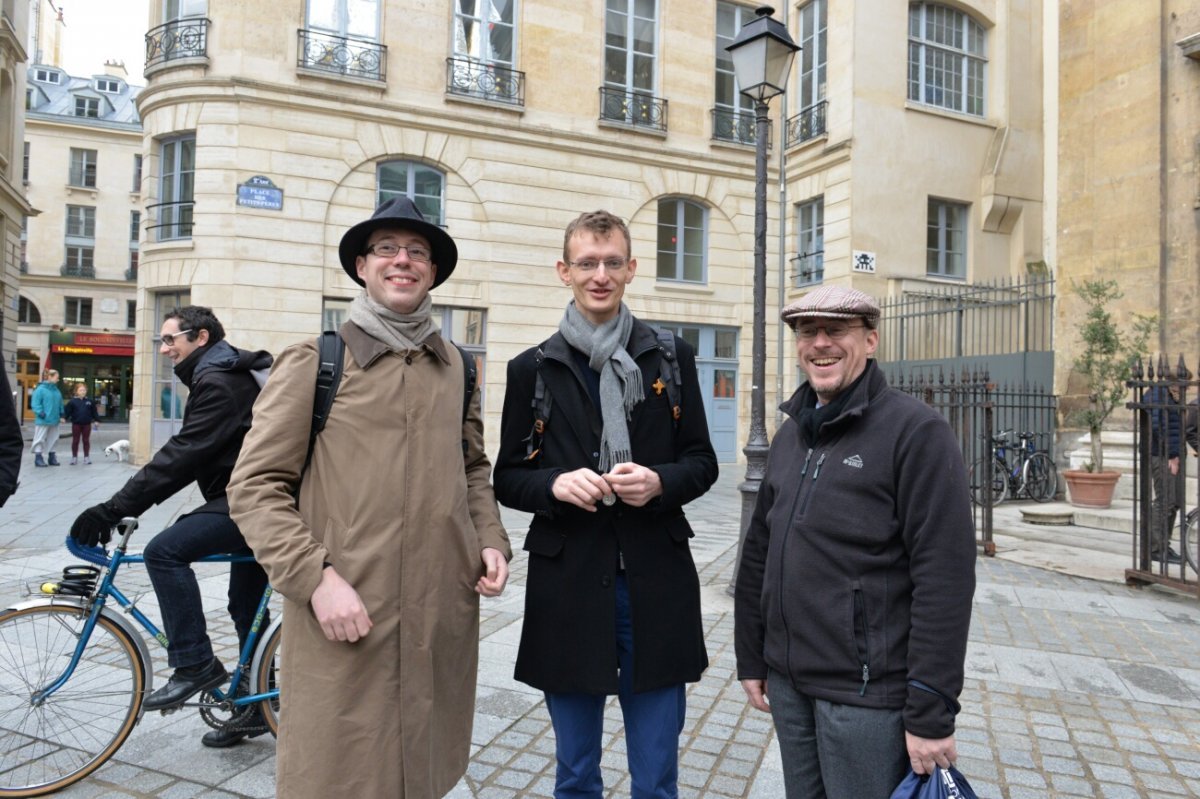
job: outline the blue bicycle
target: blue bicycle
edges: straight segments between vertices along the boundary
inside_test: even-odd
[[[30,797],[58,791],[90,775],[117,752],[143,715],[142,699],[154,689],[151,653],[134,621],[164,648],[167,638],[114,583],[121,565],[145,562],[140,554],[126,554],[127,542],[137,526],[137,519],[125,518],[116,526],[117,544],[111,554],[102,547],[82,547],[68,537],[67,548],[89,565],[67,567],[60,581],[44,583],[30,592],[35,597],[0,612],[0,797]],[[260,601],[251,630],[227,688],[203,693],[186,707],[198,707],[205,721],[214,728],[258,731],[243,724],[257,704],[269,731],[276,736],[279,724],[281,620],[278,614],[264,632],[261,625],[273,590],[268,585]],[[250,556],[220,555],[202,559],[206,562],[247,562]]]

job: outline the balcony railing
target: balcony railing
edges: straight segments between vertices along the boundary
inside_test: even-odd
[[[447,93],[517,106],[524,106],[525,73],[519,71],[496,65],[460,58],[447,58]]]
[[[795,286],[799,287],[821,283],[823,279],[824,270],[823,265],[823,251],[812,253],[802,253],[794,256],[790,259]]]
[[[820,101],[802,110],[787,120],[785,138],[785,147],[790,147],[822,135],[826,134],[826,109],[827,101]]]
[[[61,267],[60,272],[61,276],[67,277],[96,278],[94,265],[85,265],[64,263]]]
[[[755,115],[750,112],[738,112],[721,108],[715,108],[711,110],[712,118],[712,136],[714,140],[754,145],[756,138],[756,126]]]
[[[643,93],[627,91],[623,89],[605,86],[600,88],[600,120],[620,123],[662,131],[667,131],[667,100]]]
[[[145,35],[146,49],[145,67],[148,68],[167,61],[192,58],[207,58],[207,30],[211,22],[205,18],[187,18],[172,21],[151,30]]]
[[[377,42],[349,38],[301,28],[298,32],[298,66],[336,74],[383,82],[386,77],[386,46]]]
[[[192,234],[193,211],[194,201],[188,200],[148,205],[147,212],[151,215],[151,219],[158,218],[158,223],[146,226],[147,233],[153,232],[154,241],[164,241],[190,238]]]

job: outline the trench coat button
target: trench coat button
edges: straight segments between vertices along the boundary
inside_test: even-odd
[[[407,365],[411,365],[413,361],[411,356],[405,356],[405,362]]]
[[[607,574],[601,577],[601,583],[602,587],[607,588],[611,586],[611,577]]]

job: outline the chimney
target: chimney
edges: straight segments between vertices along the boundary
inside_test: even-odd
[[[104,74],[111,77],[115,77],[124,80],[128,80],[128,74],[124,62],[119,60],[106,60],[104,64]]]

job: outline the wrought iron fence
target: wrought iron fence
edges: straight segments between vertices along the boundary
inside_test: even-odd
[[[501,66],[462,58],[449,57],[447,61],[447,93],[472,97],[489,101],[518,106],[524,106],[525,73]]]
[[[877,357],[881,362],[912,366],[931,365],[978,368],[985,361],[993,379],[1015,382],[1051,383],[1053,378],[1053,331],[1054,277],[1047,275],[1033,275],[1020,279],[1005,279],[986,284],[966,285],[927,284],[919,290],[906,290],[901,296],[884,301],[881,306],[880,342]]]
[[[1200,483],[1192,472],[1192,457],[1200,447],[1200,435],[1197,430],[1200,384],[1181,353],[1172,369],[1166,355],[1137,362],[1127,385],[1132,389],[1132,399],[1126,406],[1134,412],[1134,481],[1132,565],[1126,572],[1126,582],[1162,584],[1193,591],[1200,597]]]
[[[146,209],[152,220],[156,215],[159,221],[155,224],[145,226],[147,231],[154,231],[155,241],[161,241],[185,238],[190,238],[192,234],[193,214],[194,201],[188,200],[147,205]]]
[[[785,147],[790,147],[825,134],[826,130],[826,111],[827,101],[821,101],[805,108],[787,120],[785,130]]]
[[[755,115],[750,112],[739,112],[723,108],[713,108],[711,112],[712,118],[712,138],[716,140],[753,145],[756,141],[756,126]]]
[[[599,88],[600,96],[600,120],[623,123],[663,131],[667,131],[667,100],[655,97],[651,95],[607,86]]]
[[[63,263],[60,268],[60,275],[66,277],[96,278],[95,265],[87,264],[77,264]]]
[[[211,23],[207,18],[187,18],[169,22],[152,29],[145,35],[146,49],[145,67],[150,67],[168,61],[189,58],[207,58],[207,30]]]
[[[301,28],[298,32],[297,66],[338,74],[384,82],[386,75],[386,46],[378,42],[350,38]]]
[[[1001,432],[1030,433],[1036,449],[1045,452],[1054,460],[1055,426],[1058,399],[1045,386],[993,384],[987,369],[906,368],[898,365],[879,364],[892,386],[921,400],[939,412],[951,427],[959,444],[968,478],[978,539],[986,554],[994,555],[993,518],[996,497],[989,488],[998,479],[1007,479],[1007,475],[998,475],[993,454],[993,440]]]

